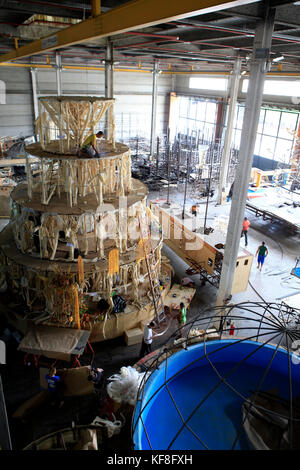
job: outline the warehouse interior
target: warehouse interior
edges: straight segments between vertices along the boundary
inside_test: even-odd
[[[298,437],[300,378],[297,368],[300,303],[300,1],[213,0],[176,2],[110,0],[18,1],[2,0],[0,14],[0,354],[0,442],[2,450],[97,449],[104,451],[165,450],[300,449]],[[50,403],[45,376],[54,364],[66,390],[60,407]],[[228,383],[226,361],[243,368],[253,345],[260,351],[239,377],[252,377],[247,389],[235,375]],[[103,369],[104,385],[99,394],[89,376],[91,367]],[[150,320],[154,321],[152,346],[142,358],[140,352]],[[95,138],[96,154],[86,154],[85,138],[102,130],[105,140]],[[191,373],[195,360],[212,390],[202,389]],[[274,434],[264,436],[265,423],[270,421],[270,410],[282,418],[281,431],[273,420]],[[207,404],[207,397],[212,397],[217,378],[221,398]],[[102,239],[108,223],[116,224],[113,237]],[[175,434],[171,437],[164,427],[172,419]],[[178,320],[184,302],[186,321]],[[191,394],[196,403],[180,403]],[[168,363],[175,377],[166,379]],[[224,356],[210,349],[215,346],[223,351]],[[209,368],[198,357],[208,358]],[[130,239],[130,229],[139,236]],[[262,375],[256,380],[255,366]]]

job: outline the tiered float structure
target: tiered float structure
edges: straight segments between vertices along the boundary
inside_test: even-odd
[[[149,278],[140,233],[141,220],[151,228],[152,247],[156,258],[156,269],[169,291],[171,269],[166,258],[161,266],[162,236],[157,222],[146,205],[147,187],[139,181],[131,178],[131,160],[129,147],[114,141],[114,100],[94,97],[44,97],[39,100],[40,114],[35,126],[40,141],[27,147],[27,182],[19,184],[11,193],[11,222],[0,234],[2,274],[6,276],[7,289],[26,302],[27,318],[33,323],[91,330],[90,341],[98,341],[119,336],[126,330],[136,327],[142,320],[153,318],[154,311],[149,290]],[[105,127],[106,139],[97,142],[98,157],[79,156],[82,143],[87,136]],[[124,312],[115,315],[113,297],[117,293],[127,302]],[[98,310],[101,298],[107,302],[108,308]]]

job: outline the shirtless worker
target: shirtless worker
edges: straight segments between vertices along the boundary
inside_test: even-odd
[[[99,139],[104,137],[104,132],[100,131],[95,134],[92,134],[87,137],[82,144],[81,148],[79,151],[79,156],[82,157],[99,157],[99,155],[98,151],[96,147],[96,139],[99,138]]]

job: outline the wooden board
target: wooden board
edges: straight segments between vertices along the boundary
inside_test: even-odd
[[[26,164],[26,159],[24,158],[19,158],[13,159],[3,158],[5,159],[0,159],[0,167],[11,166],[25,166]],[[32,164],[33,162],[37,162],[39,160],[36,158],[32,158],[31,160]]]
[[[164,301],[164,305],[169,307],[170,309],[175,310],[179,310],[180,308],[180,304],[182,301],[187,309],[189,306],[196,292],[196,288],[184,287],[178,284],[174,284],[170,290]]]
[[[81,355],[83,352],[90,335],[90,331],[81,330],[77,330],[69,328],[59,328],[44,326],[32,326],[19,345],[18,350],[33,354],[42,355],[49,358],[58,359],[69,361],[71,360],[71,355]]]
[[[195,263],[210,275],[215,275],[215,265],[219,259],[221,263],[224,255],[224,248],[215,248],[220,244],[224,246],[226,239],[226,230],[215,229],[212,233],[206,235],[191,231],[193,224],[193,217],[187,215],[182,220],[182,208],[176,203],[164,208],[164,202],[158,203],[150,201],[150,206],[153,213],[158,218],[161,225],[165,244],[169,247],[190,266],[194,269]],[[253,259],[253,255],[245,249],[241,247],[239,249],[232,289],[232,294],[247,290]]]
[[[126,330],[124,333],[126,345],[128,346],[141,343],[143,336],[143,331],[139,328],[132,328],[134,329]]]
[[[81,396],[91,394],[93,393],[94,387],[92,382],[87,380],[90,373],[90,368],[86,366],[74,368],[63,370],[57,369],[57,375],[59,375],[63,381],[64,385],[63,392],[64,396]],[[40,385],[42,389],[47,390],[47,382],[45,378],[46,374],[48,373],[48,369],[42,367],[39,369],[40,375]]]

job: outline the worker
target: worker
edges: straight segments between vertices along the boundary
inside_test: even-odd
[[[88,381],[92,381],[94,385],[94,390],[98,398],[101,399],[105,380],[103,374],[103,369],[99,368],[95,368],[91,367],[90,369],[90,373],[88,377]]]
[[[232,198],[234,185],[234,181],[231,185],[229,192],[227,196],[227,202],[231,202],[230,201]]]
[[[99,157],[99,155],[98,151],[96,147],[96,138],[100,139],[104,137],[104,132],[100,131],[95,134],[92,134],[87,137],[84,141],[79,152],[79,156],[84,157],[88,156],[89,157]]]
[[[229,331],[229,335],[233,336],[235,331],[235,326],[233,322],[230,323]]]
[[[51,367],[53,368],[50,368],[48,373],[45,377],[48,385],[47,389],[50,394],[51,400],[51,404],[52,406],[56,405],[60,408],[63,406],[64,402],[62,399],[63,394],[63,390],[61,378],[57,374],[56,367]]]
[[[145,325],[141,348],[139,357],[141,358],[148,354],[152,351],[152,344],[153,338],[157,335],[153,334],[153,328],[155,324],[152,320],[151,322]]]
[[[268,254],[268,250],[266,246],[264,240],[261,245],[257,248],[256,254],[255,256],[259,255],[258,256],[257,261],[258,261],[258,265],[257,267],[261,272],[264,262],[265,258]]]
[[[241,237],[244,235],[245,237],[245,246],[249,245],[248,244],[248,230],[250,225],[250,221],[246,218],[248,217],[244,217],[242,232]]]
[[[192,279],[188,277],[185,277],[181,279],[181,286],[186,287],[193,287],[191,288],[195,287],[195,283]]]
[[[180,330],[180,335],[178,336],[182,337],[182,327],[185,325],[186,321],[186,310],[185,306],[183,302],[180,303],[180,308],[178,317],[178,321]]]
[[[196,223],[197,211],[197,207],[196,205],[192,205],[191,210],[191,212],[194,217],[192,224],[193,226],[195,227],[191,230],[194,232],[196,232],[196,226],[193,225],[197,224]]]

